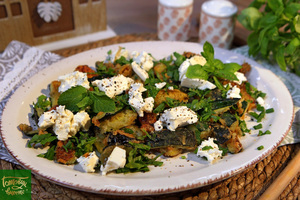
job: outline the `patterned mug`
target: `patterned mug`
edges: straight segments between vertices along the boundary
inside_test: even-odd
[[[190,30],[191,22],[191,15],[193,8],[193,0],[159,0],[158,11],[158,35],[159,39],[163,40],[176,41],[185,41],[189,39]]]
[[[237,6],[231,2],[226,0],[211,0],[203,3],[201,9],[200,21],[199,36],[199,41],[202,45],[206,41],[210,42],[214,46],[222,48],[229,49],[231,46],[233,40],[234,34],[235,19],[235,15],[237,12]]]

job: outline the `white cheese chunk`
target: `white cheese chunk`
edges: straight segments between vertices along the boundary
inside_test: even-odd
[[[56,107],[56,110],[53,110],[45,112],[40,116],[38,124],[40,128],[45,129],[49,127],[53,126],[53,130],[59,140],[65,141],[66,140],[70,137],[75,135],[80,129],[87,131],[91,125],[91,121],[89,115],[84,111],[79,112],[74,115],[71,111],[60,105],[60,106]]]
[[[148,53],[144,51],[140,53],[136,51],[133,51],[131,54],[133,61],[131,64],[133,70],[144,82],[148,77],[149,79],[149,76],[147,72],[151,69],[152,69],[154,65],[153,60],[153,59]]]
[[[113,63],[117,60],[123,56],[127,61],[128,59],[129,61],[130,57],[128,50],[124,49],[126,48],[119,47],[119,49],[118,50],[114,52],[110,52],[110,54],[108,54],[104,62],[105,63],[109,63],[109,62]]]
[[[265,102],[263,98],[262,97],[258,97],[256,100],[258,104],[264,107],[265,107]]]
[[[45,129],[54,125],[55,123],[56,117],[57,119],[57,114],[55,110],[51,110],[51,111],[44,112],[39,118],[38,126],[43,129]]]
[[[174,88],[175,87],[172,86],[168,87],[168,90],[174,90]]]
[[[115,147],[112,152],[110,156],[109,156],[105,165],[104,167],[102,164],[100,169],[102,173],[102,175],[106,175],[109,172],[117,169],[122,168],[125,166],[126,162],[126,151],[123,149],[119,147]]]
[[[135,63],[137,62],[132,62],[131,65],[134,72],[144,81],[149,78],[149,76],[146,70],[142,69],[139,64]]]
[[[95,172],[95,167],[98,163],[99,159],[95,152],[92,152],[87,155],[83,155],[78,158],[77,160],[78,164],[75,165],[74,168],[76,170],[88,173],[92,173]]]
[[[76,134],[77,130],[77,128],[75,128],[72,126],[73,122],[73,113],[69,110],[65,109],[65,106],[58,106],[56,109],[58,116],[53,127],[53,130],[57,136],[58,140],[60,140],[64,141],[68,139],[68,137],[70,137]]]
[[[115,96],[120,94],[129,89],[131,84],[134,82],[133,79],[126,77],[120,74],[119,75],[109,78],[98,80],[93,81],[91,85],[96,86],[100,89],[98,90],[104,91],[107,96],[111,98],[115,97]]]
[[[186,106],[177,106],[179,107],[172,108],[165,110],[163,114],[160,116],[159,120],[154,123],[155,130],[157,131],[161,130],[161,125],[162,125],[168,128],[169,130],[174,131],[177,127],[184,126],[190,124],[196,123],[198,120],[197,114]]]
[[[162,82],[158,83],[155,83],[156,88],[161,89],[166,85],[166,82]]]
[[[243,84],[241,83],[248,80],[247,79],[243,73],[239,72],[236,72],[234,73],[238,79],[238,81],[234,81],[234,82],[239,84],[239,85]]]
[[[146,90],[141,83],[135,83],[133,84],[132,84],[130,89],[128,93],[129,94],[129,98],[128,102],[136,111],[140,117],[143,117],[145,112],[151,113],[153,109],[154,105],[154,98],[152,97],[150,97],[143,99],[142,94],[142,92],[146,91]]]
[[[141,68],[145,70],[145,71],[149,71],[152,67],[153,69],[153,60],[152,56],[150,56],[147,52],[143,51],[141,53],[134,51],[133,53],[132,51],[132,56],[133,62],[135,62],[141,66]]]
[[[161,131],[163,128],[163,123],[162,122],[158,120],[158,122],[157,120],[154,124],[154,127],[155,131]]]
[[[87,73],[83,73],[78,71],[77,71],[61,76],[58,77],[58,81],[62,82],[61,83],[58,89],[59,92],[61,93],[69,89],[74,86],[78,86],[79,85],[84,87],[87,89],[91,88],[90,87],[89,82],[87,77]]]
[[[216,86],[212,83],[210,81],[198,79],[192,79],[188,78],[184,75],[182,79],[181,80],[181,86],[187,87],[190,88],[198,88],[200,90],[211,89],[209,90],[216,88]]]
[[[73,126],[75,125],[77,126],[77,130],[82,129],[84,131],[88,131],[91,125],[91,121],[90,117],[87,112],[83,111],[79,111],[81,112],[76,113],[73,118]]]
[[[220,150],[219,149],[218,145],[214,143],[213,138],[210,138],[209,136],[208,140],[205,140],[201,142],[201,145],[199,145],[197,153],[197,156],[204,157],[206,157],[209,162],[213,162],[215,160],[220,157],[222,157],[222,151]],[[210,148],[206,149],[208,150],[203,150],[204,147],[212,147],[212,149]]]
[[[240,93],[240,89],[236,86],[233,87],[229,90],[228,91],[226,95],[228,95],[225,97],[229,99],[232,98],[241,98]]]

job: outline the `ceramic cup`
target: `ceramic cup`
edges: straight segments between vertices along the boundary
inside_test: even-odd
[[[184,41],[188,40],[189,36],[190,29],[191,23],[191,15],[193,7],[193,0],[159,0],[158,9],[158,35],[159,39],[163,40],[174,41]]]
[[[200,20],[199,37],[199,41],[202,45],[206,41],[210,42],[214,46],[222,48],[229,49],[232,43],[234,35],[235,17],[237,10],[237,6],[231,2],[226,0],[211,0],[203,3],[201,9]]]

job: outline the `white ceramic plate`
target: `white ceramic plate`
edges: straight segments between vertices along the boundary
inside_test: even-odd
[[[275,109],[275,113],[268,114],[263,121],[263,131],[270,130],[273,134],[257,137],[257,131],[252,130],[252,135],[247,134],[242,140],[244,148],[243,152],[235,155],[230,155],[214,164],[208,164],[207,162],[191,153],[186,155],[187,159],[181,159],[180,156],[165,160],[163,167],[152,167],[148,173],[118,174],[111,173],[106,176],[102,176],[98,174],[91,174],[83,173],[73,170],[72,166],[61,165],[36,156],[46,150],[26,148],[27,139],[18,131],[17,126],[21,123],[28,123],[31,110],[30,104],[32,104],[41,93],[45,93],[47,86],[52,80],[56,80],[58,76],[72,72],[78,65],[87,64],[93,67],[96,60],[104,60],[109,50],[115,51],[119,46],[124,47],[129,50],[145,51],[150,53],[157,59],[168,56],[175,51],[181,53],[188,51],[199,53],[202,51],[202,45],[195,43],[151,41],[152,42],[139,42],[119,44],[100,48],[84,52],[64,59],[48,67],[37,74],[29,80],[14,93],[3,111],[2,126],[2,135],[4,143],[10,153],[21,165],[35,173],[55,183],[75,189],[97,193],[121,195],[139,195],[168,193],[186,190],[199,187],[219,181],[234,175],[246,169],[250,166],[260,161],[278,146],[290,128],[293,118],[293,104],[291,96],[284,84],[271,72],[263,68],[254,61],[232,52],[215,48],[215,57],[220,59],[224,62],[236,62],[241,64],[245,61],[252,65],[252,70],[248,79],[255,86],[259,89],[267,93],[266,104]],[[250,121],[248,123],[248,129],[257,124]],[[264,149],[260,151],[256,147],[263,145]]]

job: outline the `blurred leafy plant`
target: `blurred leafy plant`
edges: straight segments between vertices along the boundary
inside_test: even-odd
[[[250,5],[241,12],[237,19],[243,26],[253,32],[248,36],[247,41],[249,48],[249,55],[255,56],[260,53],[265,58],[270,59],[275,59],[278,64],[283,71],[289,70],[294,73],[300,76],[300,5],[299,0],[254,0]]]

